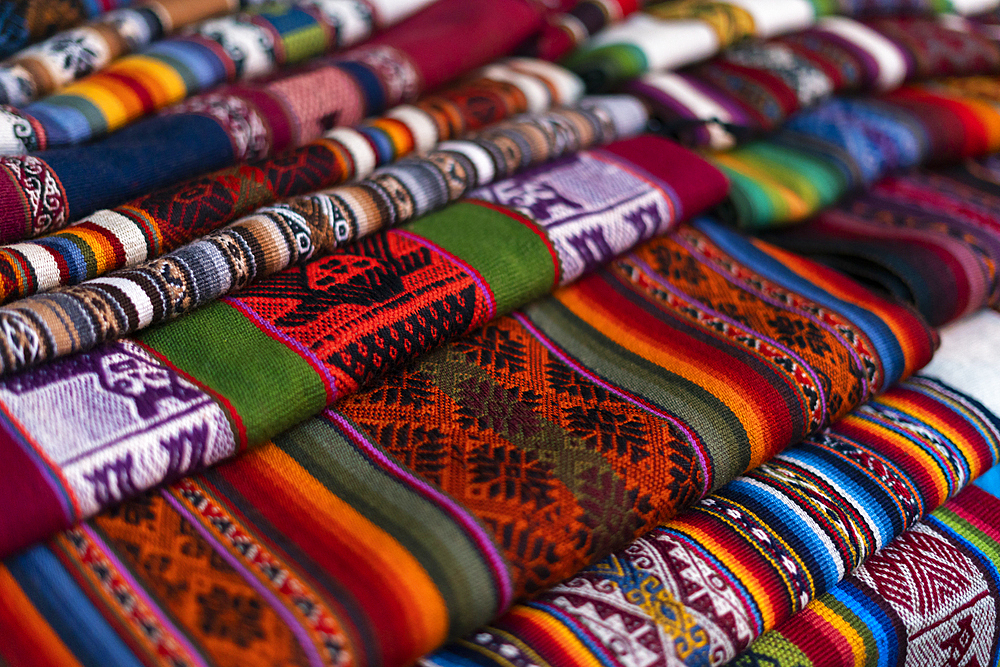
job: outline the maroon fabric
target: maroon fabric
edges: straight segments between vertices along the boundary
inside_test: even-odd
[[[546,12],[542,5],[528,0],[440,0],[410,19],[375,37],[367,45],[389,45],[407,54],[420,74],[424,90],[430,90],[473,68],[486,64],[495,58],[498,53],[508,53],[532,34],[541,29]]]

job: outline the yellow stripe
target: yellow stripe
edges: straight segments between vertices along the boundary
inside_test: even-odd
[[[711,156],[712,160],[736,172],[753,181],[760,191],[767,196],[776,212],[778,219],[787,220],[798,220],[804,218],[814,210],[801,195],[784,184],[775,180],[772,174],[768,172],[770,165],[766,164],[758,168],[746,155],[718,154]]]
[[[129,106],[126,99],[134,96],[130,91],[126,92],[124,100],[119,86],[109,85],[109,81],[93,78],[95,79],[84,79],[65,91],[65,95],[73,95],[85,99],[97,107],[107,124],[109,131],[121,127],[135,117],[129,114]]]
[[[158,108],[183,100],[188,94],[184,80],[172,67],[155,58],[138,55],[129,59],[127,66],[115,71],[119,74],[133,77],[141,83]]]
[[[546,612],[529,607],[520,606],[511,612],[526,620],[545,633],[550,641],[558,647],[561,653],[561,658],[567,657],[571,662],[560,660],[560,667],[601,665],[596,657],[580,640],[576,635],[557,619]]]
[[[825,605],[821,599],[816,599],[810,606],[814,612],[847,641],[852,651],[855,667],[864,667],[866,660],[866,651],[863,639],[857,631],[838,614]]]

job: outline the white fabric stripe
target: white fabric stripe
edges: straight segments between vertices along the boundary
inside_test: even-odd
[[[339,127],[325,133],[324,137],[331,140],[339,141],[348,151],[354,160],[354,168],[353,179],[362,178],[369,175],[377,167],[377,155],[366,138],[354,129]]]
[[[795,501],[771,485],[764,484],[753,478],[743,477],[740,481],[755,487],[760,491],[769,496],[775,498],[775,505],[791,511],[807,525],[809,530],[817,537],[831,558],[836,563],[837,579],[842,579],[847,573],[847,563],[843,560],[839,551],[827,532],[816,523],[814,519],[801,509]],[[864,519],[877,535],[875,527],[870,517],[852,498],[848,501],[864,514]],[[810,471],[819,474],[816,470]],[[880,537],[884,541],[884,536]]]
[[[138,224],[125,216],[110,210],[100,210],[89,216],[84,220],[104,229],[117,238],[123,247],[127,266],[133,266],[147,259],[147,241]]]
[[[108,276],[87,281],[90,286],[109,286],[121,290],[129,299],[137,311],[139,318],[139,328],[144,328],[152,322],[154,311],[153,305],[148,295],[132,280]]]
[[[435,0],[370,0],[371,5],[376,9],[381,28],[395,24],[404,18],[431,4]]]
[[[641,13],[633,15],[623,22],[598,33],[589,43],[593,47],[622,43],[635,45],[644,53],[651,71],[677,68],[703,60],[715,54],[721,48],[717,34],[708,24],[697,20],[663,20]]]
[[[1000,416],[1000,313],[989,309],[983,309],[948,325],[940,330],[941,345],[931,362],[917,374],[936,378],[977,400],[993,413]]]
[[[539,113],[548,109],[552,102],[552,97],[547,87],[535,76],[518,72],[509,67],[502,65],[490,65],[480,71],[481,76],[497,81],[505,82],[514,85],[522,91],[527,99],[528,111],[534,113]]]
[[[966,15],[971,15],[985,12],[1000,6],[1000,1],[996,0],[951,0],[952,7],[955,12]]]
[[[553,106],[574,104],[584,95],[584,85],[582,80],[574,73],[553,63],[529,58],[511,58],[504,62],[516,70],[544,79],[551,83],[557,91],[558,99],[554,100]]]
[[[732,122],[732,117],[726,109],[707,96],[700,92],[687,81],[680,76],[670,72],[647,75],[641,78],[641,82],[661,90],[677,100],[686,107],[691,110],[696,117],[703,120],[716,119],[722,122]],[[709,134],[711,148],[719,150],[732,148],[736,143],[733,136],[718,124],[710,123],[705,126]]]
[[[768,38],[787,33],[805,29],[813,25],[816,18],[814,6],[808,0],[727,0],[730,4],[743,8],[754,18],[755,35],[761,38]]]
[[[400,105],[389,111],[386,116],[402,122],[409,130],[414,140],[415,150],[418,154],[423,154],[432,149],[437,143],[439,139],[437,126],[429,114],[415,106],[409,105]]]
[[[481,147],[468,141],[446,141],[438,145],[437,149],[451,151],[465,155],[475,166],[477,174],[477,181],[472,187],[478,187],[492,182],[495,175],[495,166],[489,153]]]
[[[61,285],[61,279],[58,266],[52,254],[42,246],[30,243],[18,243],[6,246],[7,250],[18,252],[22,255],[35,273],[37,289],[39,292],[51,290]]]
[[[907,65],[905,56],[895,44],[880,34],[858,22],[845,17],[823,17],[817,24],[818,28],[839,36],[858,45],[876,60],[879,68],[878,87],[884,90],[896,88],[905,81],[907,74]]]

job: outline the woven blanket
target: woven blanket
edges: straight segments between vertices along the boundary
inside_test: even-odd
[[[235,11],[245,4],[239,0],[158,0],[154,2],[143,2],[103,14],[90,24],[60,32],[7,58],[0,67],[0,103],[21,106],[105,67],[125,54],[139,50],[171,33],[188,25],[216,15],[224,15]]]
[[[699,157],[661,138],[645,136],[567,158],[469,193],[472,199],[283,271],[133,340],[73,356],[8,378],[9,397],[21,407],[8,411],[0,447],[19,461],[4,469],[25,483],[0,484],[0,499],[24,508],[0,517],[0,548],[6,553],[151,486],[220,460],[283,431],[442,342],[468,332],[574,278],[722,199],[727,185],[720,173]],[[279,247],[297,251],[293,238]]]
[[[996,7],[995,0],[922,1],[900,0],[861,2],[832,0],[681,0],[655,4],[594,36],[586,45],[570,56],[566,63],[583,78],[592,92],[604,91],[644,73],[676,69],[705,59],[725,48],[749,37],[767,38],[808,28],[816,21],[818,15],[837,13],[860,15],[920,10],[929,11],[951,11],[972,15]]]
[[[600,144],[640,134],[647,120],[645,107],[635,98],[607,96],[584,101],[579,107],[526,116],[483,130],[475,140],[446,142],[437,150],[377,170],[371,177],[352,184],[295,198],[259,210],[216,232],[154,260],[76,286],[60,288],[0,308],[0,330],[17,333],[0,337],[0,375],[74,353],[186,314],[229,293],[233,293],[294,264],[305,262],[388,227],[396,226],[440,208],[479,188],[529,167]],[[569,280],[587,268],[583,264],[562,267],[562,281]],[[538,176],[529,172],[517,182],[519,187]],[[532,213],[542,204],[525,204]],[[611,240],[612,246],[621,246],[621,240]],[[601,252],[593,261],[605,259]]]
[[[313,60],[311,65],[265,82],[227,87],[196,96],[153,117],[131,125],[99,141],[80,146],[51,149],[32,156],[9,157],[2,160],[9,184],[1,201],[4,209],[22,210],[23,198],[44,202],[51,215],[68,221],[64,207],[76,218],[118,205],[159,188],[242,161],[255,160],[312,141],[335,126],[349,126],[404,101],[412,101],[421,91],[433,89],[508,52],[539,26],[544,12],[530,0],[442,0],[342,56]],[[90,121],[102,115],[90,107],[60,106],[60,127],[70,135],[88,129]],[[21,120],[14,119],[10,137],[20,134]],[[493,32],[491,25],[502,19],[507,30]],[[442,51],[437,44],[455,42],[456,48]]]
[[[918,172],[881,180],[870,191],[822,213],[804,225],[783,229],[763,236],[770,241],[835,268],[884,293],[914,305],[932,326],[939,326],[982,307],[1000,307],[1000,289],[997,272],[1000,262],[1000,160],[994,155],[952,169]]]
[[[853,665],[993,665],[1000,656],[1000,600],[997,593],[1000,582],[1000,499],[972,487],[899,538],[845,579],[842,583],[753,644],[735,664],[748,666],[765,665],[828,666]],[[1000,375],[997,368],[1000,315],[986,311],[943,330],[943,346],[961,347],[967,353],[934,360],[927,372],[978,381],[975,389],[995,411],[1000,405]]]
[[[624,89],[649,101],[665,132],[688,145],[705,145],[717,150],[729,149],[743,141],[776,129],[791,115],[836,93],[891,90],[907,80],[996,72],[1000,65],[1000,48],[995,40],[973,29],[976,24],[945,22],[936,17],[900,17],[872,19],[862,22],[845,17],[827,17],[819,20],[814,28],[768,40],[748,40],[734,46],[710,62],[677,72],[650,73],[627,85]]]
[[[732,664],[742,667],[774,666],[817,667],[863,667],[890,664],[907,666],[989,664],[997,659],[1000,571],[1000,499],[972,486],[874,557],[829,594],[822,596],[778,629],[765,635]]]
[[[125,204],[93,213],[65,230],[38,239],[0,248],[0,300],[6,301],[78,282],[158,257],[280,199],[305,194],[350,180],[368,177],[375,168],[415,152],[428,152],[439,142],[454,139],[521,112],[541,112],[553,106],[576,104],[583,85],[564,69],[537,60],[517,59],[490,65],[454,87],[423,98],[414,105],[402,105],[355,128],[335,128],[316,141],[269,158],[241,164],[140,196]],[[65,224],[69,216],[68,201],[59,203],[59,217],[53,217],[41,204],[51,199],[23,200],[20,208],[11,204],[18,196],[16,187],[26,181],[14,169],[4,172],[8,206],[0,211],[0,227],[7,238],[36,235],[39,231],[55,229]],[[504,174],[508,166],[491,157],[487,163],[497,162],[494,173]],[[545,150],[532,143],[529,152]]]
[[[801,221],[832,204],[852,190],[865,189],[884,176],[924,164],[958,162],[966,158],[990,153],[1000,149],[1000,106],[973,90],[967,91],[949,81],[943,84],[911,85],[871,98],[834,98],[795,116],[772,138],[754,142],[730,152],[713,155],[713,159],[726,173],[733,185],[723,215],[742,227],[761,228]],[[971,78],[995,86],[995,77]]]
[[[550,14],[538,34],[531,37],[520,49],[522,54],[556,62],[582,44],[589,38],[637,11],[645,0],[581,0],[567,11]]]
[[[742,472],[848,411],[928,360],[934,337],[911,311],[881,300],[844,277],[704,220],[650,241],[604,270],[396,370],[385,380],[243,456],[116,508],[3,563],[4,592],[28,613],[3,616],[2,633],[38,643],[41,655],[62,652],[93,659],[92,636],[127,653],[159,651],[194,662],[260,664],[295,653],[307,664],[401,664],[495,615],[515,600],[573,574]],[[150,354],[132,343],[105,347],[105,355]],[[228,353],[242,367],[259,357],[235,351],[231,334]],[[495,199],[515,194],[502,186],[491,187]],[[279,382],[284,402],[294,395],[287,383]]]
[[[21,110],[10,108],[2,115],[2,154],[18,154],[37,149],[84,142],[127,125],[136,119],[227,81],[261,77],[284,65],[290,65],[366,40],[376,28],[388,27],[428,4],[430,0],[380,0],[372,4],[347,3],[336,0],[311,0],[264,6],[256,11],[208,20],[192,27],[186,34],[159,42],[139,53],[124,58],[49,97],[27,105]],[[4,88],[26,85],[10,80],[9,71],[0,78]],[[18,107],[25,101],[11,100]],[[63,55],[60,64],[68,66]]]
[[[6,2],[0,15],[0,58],[7,57],[32,43],[49,36],[56,31],[78,25],[91,18],[121,6],[130,4],[128,0],[21,0],[20,2]]]
[[[437,665],[559,665],[722,665],[734,658],[753,641],[835,585],[1000,460],[1000,371],[1000,337],[986,338],[972,350],[960,336],[948,331],[931,364],[918,375],[861,406],[830,427],[739,478],[615,554],[512,611],[496,623],[476,631],[427,661]],[[981,326],[975,321],[961,324],[966,331]],[[991,315],[999,332],[1000,316]]]

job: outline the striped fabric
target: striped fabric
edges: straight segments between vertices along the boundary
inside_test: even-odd
[[[583,86],[576,77],[558,66],[531,59],[514,59],[491,65],[453,87],[409,105],[396,107],[383,117],[369,120],[356,128],[334,128],[322,138],[276,156],[231,167],[162,190],[145,194],[123,205],[98,211],[58,233],[0,248],[0,301],[7,301],[71,284],[154,259],[282,198],[300,195],[369,175],[374,168],[417,152],[422,154],[437,144],[525,111],[538,113],[555,106],[577,103]],[[35,211],[25,203],[19,210],[10,206],[0,214],[9,236],[34,235]]]
[[[823,269],[705,221],[648,242],[616,264],[399,369],[379,383],[240,458],[99,515],[81,526],[3,562],[4,593],[25,612],[2,616],[0,631],[31,645],[41,637],[51,641],[42,651],[93,661],[96,636],[125,655],[155,650],[182,652],[189,663],[270,662],[299,650],[307,664],[347,663],[401,666],[448,637],[459,636],[520,598],[600,558],[650,526],[857,404],[928,360],[933,339],[912,314]],[[797,324],[816,323],[809,342],[782,338]],[[525,190],[494,184],[487,195],[495,201]],[[54,591],[68,603],[53,607],[42,590]],[[143,349],[127,343],[109,348],[136,353]],[[144,341],[164,355],[163,338]],[[536,215],[551,197],[533,198]],[[621,183],[606,180],[604,186],[621,193]],[[256,645],[266,656],[249,657]],[[251,290],[243,303],[261,298]]]
[[[946,170],[922,171],[882,180],[869,191],[819,215],[804,225],[784,229],[764,236],[771,242],[840,270],[896,298],[914,304],[931,325],[938,326],[983,307],[1000,307],[1000,280],[997,273],[1000,262],[1000,160],[994,155]]]
[[[820,15],[837,13],[861,15],[884,12],[889,13],[917,9],[975,14],[996,7],[996,0],[888,0],[871,2],[846,0],[681,0],[656,4],[597,35],[570,57],[566,64],[583,78],[592,92],[603,91],[648,72],[672,70],[703,60],[747,37],[768,38],[810,27]]]
[[[938,495],[934,485],[966,484],[965,471],[925,464],[934,457],[932,449],[908,453],[905,447],[923,443],[919,429],[933,423],[973,435],[955,445],[954,463],[969,464],[958,452],[963,445],[974,463],[992,460],[997,445],[995,424],[970,411],[968,400],[948,388],[919,379],[902,384],[818,438],[807,441],[730,486],[611,557],[427,659],[433,665],[495,665],[530,658],[535,665],[624,665],[640,660],[655,664],[720,665],[734,658],[749,641],[845,575],[902,527],[912,529],[926,502]],[[903,490],[898,496],[880,489],[889,469]],[[928,475],[918,481],[930,485],[921,489],[901,470]],[[914,490],[931,492],[931,499],[912,495]],[[900,416],[911,422],[900,429],[894,421]],[[984,441],[977,430],[985,426],[991,440]],[[904,451],[909,458],[892,460],[891,454]],[[877,475],[868,466],[884,466]]]
[[[989,664],[997,658],[999,616],[996,591],[1000,585],[1000,504],[999,499],[972,486],[876,556],[833,591],[810,604],[803,612],[756,642],[749,651],[732,664],[742,667],[755,667],[759,665],[809,667],[850,667],[895,664],[910,667],[957,664]]]
[[[559,60],[579,46],[592,36],[639,10],[640,6],[645,4],[645,0],[581,0],[566,12],[555,13],[549,16],[541,31],[522,47],[524,54],[530,56],[552,61]]]
[[[746,140],[775,130],[793,114],[836,93],[889,91],[909,80],[944,76],[992,73],[1000,69],[1000,47],[995,40],[979,33],[979,24],[946,22],[937,17],[906,17],[870,19],[862,22],[845,17],[824,17],[813,28],[768,40],[748,40],[728,49],[712,61],[680,71],[648,74],[627,85],[624,89],[649,101],[665,132],[688,145],[705,145],[717,150],[729,149]]]
[[[849,191],[868,187],[887,174],[927,163],[948,163],[1000,150],[1000,105],[972,92],[966,92],[949,84],[911,85],[871,99],[835,98],[795,116],[772,138],[751,143],[732,152],[713,155],[713,160],[725,171],[732,185],[725,215],[741,227],[762,228],[802,221],[838,200]],[[993,83],[994,77],[981,79]]]
[[[1000,609],[1000,513],[1000,499],[972,487],[876,555],[837,586],[753,644],[736,665],[818,665],[839,666],[899,664],[915,667],[926,665],[993,665],[1000,657],[998,613]],[[956,378],[972,386],[992,410],[1000,409],[1000,369],[996,366],[1000,353],[1000,314],[983,311],[942,331],[943,349],[953,346],[963,353],[938,356],[925,371],[934,376]],[[1000,470],[994,469],[985,477],[995,477]]]
[[[19,154],[32,150],[87,141],[113,131],[155,111],[227,81],[261,77],[284,65],[290,65],[366,40],[375,29],[390,26],[428,4],[431,0],[377,0],[373,3],[347,2],[340,0],[305,0],[264,7],[253,12],[207,20],[191,28],[187,34],[157,42],[142,52],[119,59],[105,69],[62,89],[58,94],[30,104],[18,111],[11,110],[3,116],[0,147],[1,154]],[[0,74],[0,88],[20,88],[24,81],[12,82],[9,69]],[[12,99],[11,103],[21,107],[27,99]],[[61,85],[71,82],[63,74]],[[67,66],[65,55],[59,64]]]
[[[756,638],[789,618],[817,596],[831,589],[857,568],[909,530],[1000,459],[1000,396],[994,388],[1000,380],[1000,338],[986,339],[975,352],[949,331],[930,366],[916,376],[855,410],[828,429],[785,451],[614,554],[431,657],[427,663],[449,666],[531,664],[544,666],[661,664],[722,665],[733,659]],[[949,367],[954,360],[968,361],[975,371],[958,372]],[[959,326],[967,328],[981,325],[970,321]]]
[[[0,18],[0,59],[15,53],[21,49],[50,35],[54,32],[81,24],[88,19],[129,4],[129,0],[24,0],[20,2],[5,2]]]
[[[0,515],[0,550],[7,553],[168,479],[174,479],[265,441],[445,341],[455,338],[587,271],[722,199],[726,181],[710,164],[666,140],[645,135],[560,160],[471,192],[471,199],[274,274],[241,291],[131,340],[109,345],[0,380],[0,400],[8,411],[0,439],[0,451],[12,464],[3,471],[27,485],[0,483],[0,503],[15,503],[23,510]],[[497,203],[490,192],[538,192],[533,198]],[[222,251],[242,252],[239,248],[214,248],[204,261],[219,262]],[[266,258],[276,262],[282,247],[298,249],[291,238]],[[96,411],[85,418],[86,404]]]
[[[639,134],[647,122],[645,107],[636,98],[607,96],[586,99],[579,107],[520,117],[485,130],[472,140],[448,142],[422,157],[407,159],[377,170],[368,179],[264,207],[218,231],[159,258],[107,276],[26,299],[0,309],[0,330],[18,333],[0,338],[0,374],[6,374],[99,345],[182,315],[288,267],[317,257],[388,227],[397,226],[456,201],[465,194],[531,166],[588,148]]]
[[[243,4],[238,0],[157,0],[139,3],[104,14],[90,24],[61,32],[10,57],[0,67],[0,103],[20,107],[105,67],[125,54],[138,50],[189,24],[217,15],[235,12]]]
[[[442,0],[341,56],[314,60],[310,66],[259,83],[225,87],[190,99],[100,140],[80,146],[51,149],[35,155],[0,158],[4,178],[0,190],[0,210],[15,212],[14,228],[0,227],[0,241],[18,240],[20,234],[52,231],[93,212],[118,205],[156,190],[243,161],[253,161],[313,141],[334,127],[350,126],[403,102],[414,101],[422,91],[434,89],[509,52],[540,26],[545,11],[532,0]],[[446,55],[437,49],[438,42],[455,41],[457,47]],[[494,32],[490,26],[501,19],[508,29]],[[35,221],[29,230],[22,225],[26,217]],[[376,145],[375,150],[391,150],[390,146]]]

